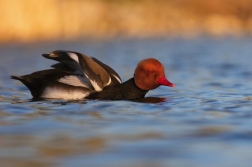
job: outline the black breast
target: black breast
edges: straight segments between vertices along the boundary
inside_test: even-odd
[[[104,88],[104,90],[100,92],[95,92],[86,97],[86,99],[99,99],[116,100],[129,100],[143,98],[146,94],[149,91],[143,90],[142,90],[136,86],[136,85],[133,78],[132,78],[127,81],[123,83],[112,87],[108,87]]]

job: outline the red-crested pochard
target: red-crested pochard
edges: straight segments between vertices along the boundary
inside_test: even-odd
[[[139,62],[135,70],[134,77],[122,83],[119,75],[110,67],[95,58],[87,56],[78,52],[57,50],[52,52],[49,54],[42,54],[46,58],[58,61],[59,63],[52,65],[53,69],[49,69],[35,72],[31,74],[22,76],[11,76],[11,78],[21,81],[26,86],[27,86],[34,98],[43,98],[66,99],[70,100],[81,99],[98,99],[121,100],[138,99],[144,97],[149,90],[155,89],[161,85],[175,87],[175,85],[166,79],[163,65],[157,60],[153,58],[145,59]]]

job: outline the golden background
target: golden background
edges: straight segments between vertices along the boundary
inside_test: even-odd
[[[200,35],[223,36],[246,36],[252,34],[252,0],[156,0],[45,0],[41,1],[33,0],[0,0],[0,13],[1,17],[0,26],[0,43],[16,41],[26,42],[51,40],[74,40],[87,37],[98,38],[104,38],[117,36],[132,37],[156,37],[160,36],[164,37],[196,37]]]

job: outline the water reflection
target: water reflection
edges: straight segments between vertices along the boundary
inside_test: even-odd
[[[134,102],[147,103],[153,103],[153,104],[165,102],[167,101],[166,98],[154,97],[148,97],[141,99],[133,100]]]

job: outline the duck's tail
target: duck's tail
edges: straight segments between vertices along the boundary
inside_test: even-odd
[[[30,88],[31,84],[29,84],[29,80],[26,80],[28,79],[22,76],[11,76],[11,79],[18,80],[20,81],[27,87],[31,90]]]
[[[13,79],[21,81],[23,84],[24,79],[20,76],[11,76],[11,79]]]
[[[21,81],[30,91],[33,97],[38,97],[39,93],[36,84],[35,87],[32,83],[32,81],[29,77],[21,76],[11,76],[10,78],[12,79]]]

